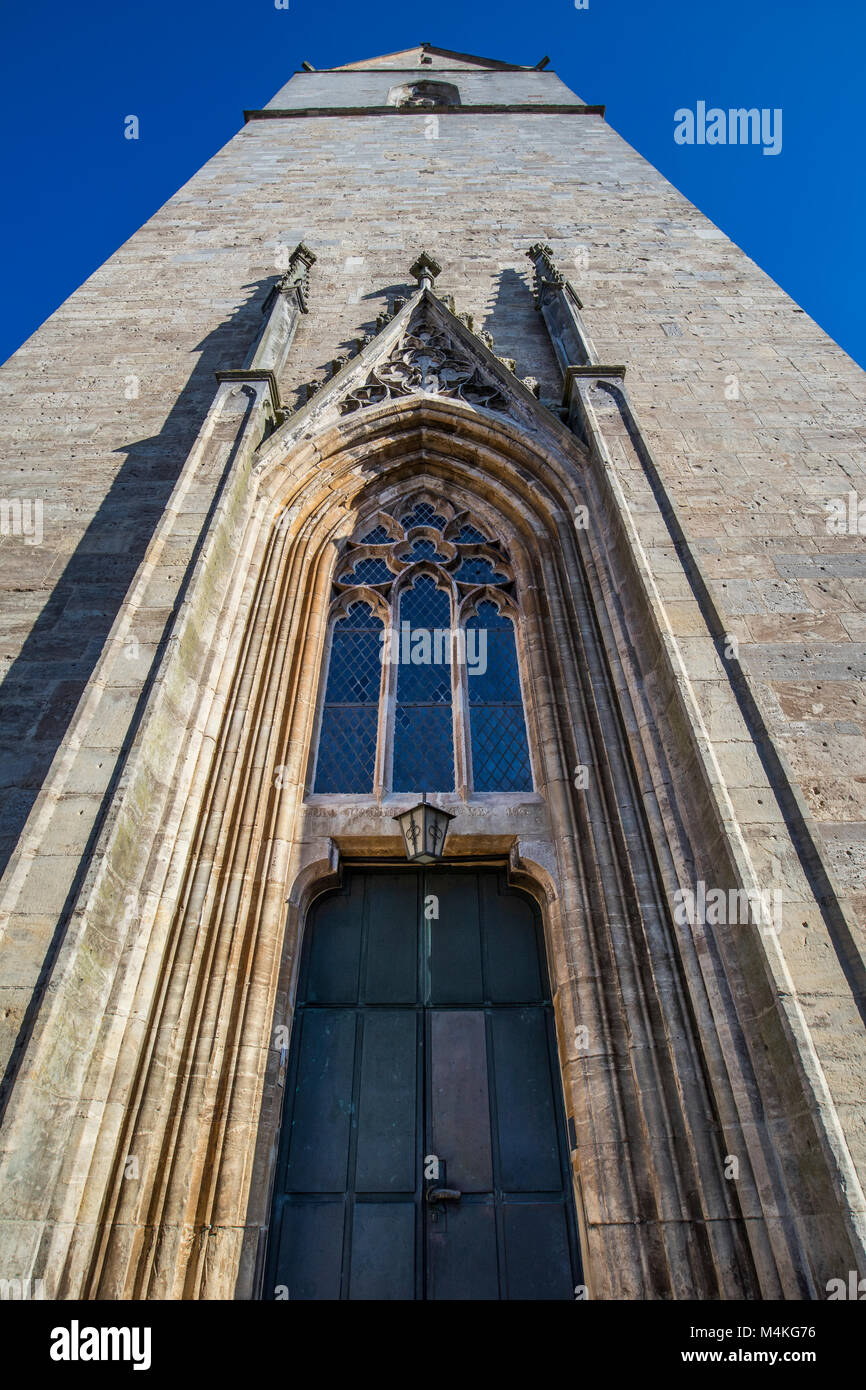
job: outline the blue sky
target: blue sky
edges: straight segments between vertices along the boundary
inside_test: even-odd
[[[866,7],[861,0],[665,0],[589,0],[588,9],[575,9],[574,0],[509,0],[413,7],[390,0],[364,5],[343,0],[289,0],[289,10],[276,10],[273,0],[82,0],[77,6],[1,0],[2,214],[0,361],[4,359],[239,128],[243,109],[264,105],[304,59],[324,68],[425,42],[529,65],[549,53],[552,67],[586,102],[605,102],[609,123],[745,250],[858,361],[866,367],[864,130],[866,126]],[[673,139],[675,110],[702,101],[711,106],[783,109],[783,145],[775,157],[754,147],[679,145]],[[123,139],[123,120],[130,113],[140,117],[140,140]]]

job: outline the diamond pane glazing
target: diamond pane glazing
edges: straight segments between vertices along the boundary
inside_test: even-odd
[[[444,553],[440,553],[432,540],[425,537],[418,537],[413,543],[410,551],[405,558],[410,562],[415,562],[423,559],[427,559],[437,562],[444,562],[447,558]]]
[[[378,706],[326,706],[323,714],[314,791],[318,793],[346,793],[369,794],[373,790],[378,718]]]
[[[445,570],[448,560],[432,537],[416,537],[402,564],[426,561],[442,566],[442,590],[430,575],[422,575],[391,609],[390,626],[395,632],[386,650],[397,664],[391,786],[400,792],[449,791],[454,787],[454,712],[450,663],[454,649],[465,659],[469,706],[469,728],[476,790],[484,792],[531,790],[532,782],[512,618],[499,612],[494,602],[485,601],[467,624],[456,648],[452,647],[451,575]],[[323,708],[314,791],[371,793],[375,771],[382,668],[382,623],[369,605],[359,600],[334,624]],[[391,570],[383,554],[356,558],[344,555],[340,584],[391,585],[401,564]],[[455,577],[466,594],[468,585],[508,585],[508,575],[491,559],[462,551]],[[404,531],[420,525],[444,531],[447,510],[425,500],[399,519]],[[393,547],[400,544],[379,521],[362,536],[365,543]],[[492,540],[469,522],[461,527],[457,541],[460,546],[475,546]]]
[[[478,585],[485,584],[503,584],[508,582],[508,576],[497,570],[488,559],[477,557],[473,557],[463,560],[454,577],[460,582]]]
[[[531,773],[522,708],[514,705],[472,706],[470,710],[474,791],[481,792],[532,791]]]
[[[484,535],[471,525],[464,525],[457,538],[457,543],[470,543],[474,544],[489,543],[490,538]]]
[[[511,619],[499,613],[493,603],[485,602],[479,605],[478,614],[467,622],[467,663],[474,790],[481,792],[532,790],[532,779],[518,670],[514,629]]]
[[[385,560],[375,557],[367,557],[358,561],[353,570],[345,573],[341,577],[341,582],[356,584],[378,584],[390,582],[394,577]]]
[[[351,606],[348,615],[334,624],[318,754],[314,792],[372,792],[375,762],[379,699],[381,682],[381,622],[366,604],[356,603]]]
[[[420,502],[412,511],[401,518],[401,524],[407,531],[413,527],[425,525],[442,531],[447,523],[445,517],[438,513],[432,505],[426,502]]]
[[[449,634],[451,606],[448,594],[437,589],[430,576],[421,576],[411,590],[402,593],[400,607],[400,645],[394,737],[393,787],[395,791],[448,791],[454,788],[454,766]]]

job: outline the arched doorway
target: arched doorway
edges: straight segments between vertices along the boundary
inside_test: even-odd
[[[506,884],[504,868],[465,866],[435,868],[347,868],[342,887],[319,898],[311,909],[303,949],[274,1197],[264,1297],[291,1299],[571,1299],[581,1276],[548,978],[539,913],[531,899]]]

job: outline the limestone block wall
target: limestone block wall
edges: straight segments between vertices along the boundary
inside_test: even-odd
[[[789,298],[596,115],[440,114],[437,139],[427,139],[424,114],[251,122],[65,303],[0,371],[4,496],[43,500],[43,544],[4,534],[1,542],[4,788],[0,824],[5,856],[10,852],[166,498],[212,395],[214,366],[237,364],[256,329],[259,302],[279,263],[279,250],[305,238],[318,254],[313,313],[302,326],[282,387],[289,403],[298,402],[303,381],[323,378],[332,357],[373,322],[389,291],[406,292],[407,267],[426,244],[445,266],[437,286],[493,333],[497,347],[556,396],[558,375],[528,294],[527,246],[540,235],[549,242],[585,300],[585,320],[603,359],[628,363],[630,393],[654,444],[684,525],[706,559],[707,573],[757,687],[770,730],[791,760],[840,886],[863,914],[866,849],[866,740],[864,736],[866,569],[862,536],[827,534],[825,499],[863,489],[864,374]],[[553,73],[459,72],[457,82],[488,83],[496,100],[524,100],[527,81],[562,91]],[[332,86],[334,104],[357,73],[301,74],[288,84],[302,96],[307,81]],[[740,399],[727,399],[724,384],[733,373]]]
[[[174,521],[168,542],[146,566],[148,602],[130,608],[131,622],[112,628],[215,393],[214,370],[240,366],[260,325],[260,306],[294,245],[303,239],[316,254],[309,305],[278,383],[285,404],[295,407],[394,297],[413,288],[407,269],[424,246],[444,267],[435,287],[492,334],[498,354],[515,358],[518,375],[537,377],[543,399],[559,399],[563,381],[532,294],[528,246],[545,240],[584,300],[583,317],[603,362],[626,363],[628,391],[679,525],[697,557],[723,630],[736,638],[751,695],[818,845],[853,931],[850,979],[855,997],[862,971],[866,846],[866,635],[866,550],[861,536],[827,531],[827,500],[864,490],[864,374],[785,294],[596,115],[512,111],[527,100],[576,103],[553,73],[481,71],[444,60],[407,70],[400,55],[376,71],[299,74],[270,105],[354,105],[357,91],[378,107],[394,82],[435,71],[462,87],[464,108],[431,119],[424,113],[252,120],[0,368],[1,496],[42,502],[42,539],[7,533],[0,538],[0,649],[4,670],[0,719],[2,879],[0,911],[16,911],[14,932],[0,940],[0,1014],[6,1059],[20,1060],[56,947],[85,875],[145,687],[197,551],[198,537],[220,487],[219,467],[199,481],[187,525]],[[52,806],[33,806],[80,702],[99,697],[100,743],[69,779],[52,780]],[[613,431],[607,447],[621,489],[641,528],[647,482],[625,438]],[[97,667],[109,635],[129,645],[124,683],[100,690]],[[666,595],[671,581],[654,533],[645,535],[649,570]],[[756,835],[763,815],[758,800],[738,811]],[[722,746],[726,730],[709,721],[710,738]],[[852,1104],[862,1081],[848,1077]]]
[[[416,65],[341,72],[337,82],[331,72],[299,73],[267,103],[267,108],[346,107],[385,106],[391,88],[406,83],[424,81],[433,71],[438,81],[448,81],[448,68]],[[462,105],[577,103],[581,101],[553,72],[495,72],[462,70],[457,84]]]

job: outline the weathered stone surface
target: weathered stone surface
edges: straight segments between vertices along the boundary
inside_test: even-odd
[[[8,1069],[0,1153],[0,1249],[9,1274],[46,1276],[52,1297],[253,1297],[281,1097],[273,1022],[290,1022],[301,924],[310,896],[338,878],[340,857],[398,854],[393,799],[309,800],[305,791],[335,553],[362,515],[421,485],[462,500],[500,534],[514,568],[536,793],[497,802],[455,797],[450,853],[498,856],[543,906],[567,1109],[578,1130],[579,1213],[590,1294],[611,1297],[821,1297],[825,1280],[861,1260],[866,1236],[862,935],[856,930],[866,859],[865,559],[860,538],[827,531],[825,500],[863,486],[863,375],[778,288],[595,115],[512,108],[580,103],[553,75],[416,50],[329,73],[300,74],[269,103],[272,111],[386,106],[390,89],[433,69],[459,88],[460,109],[254,119],[59,309],[0,372],[5,495],[44,502],[42,543],[5,533],[0,544],[6,704],[0,734],[7,770],[0,828],[9,861],[0,889],[0,1036]],[[442,267],[435,290],[473,318],[471,331],[436,303],[437,320],[497,385],[485,400],[414,386],[342,411],[347,392],[391,353],[421,300],[390,318],[393,298],[414,294],[409,268],[425,245]],[[525,254],[540,237],[584,302],[572,336],[590,361],[628,364],[568,378],[568,427],[556,413],[564,382]],[[700,880],[729,892],[778,891],[783,921],[765,933],[753,922],[692,927],[674,917],[674,894]],[[260,308],[301,240],[315,253],[308,312],[261,334]],[[736,1184],[722,1174],[725,1153],[742,1159]],[[573,784],[576,762],[593,772],[584,791]],[[274,385],[295,413],[279,423]]]

